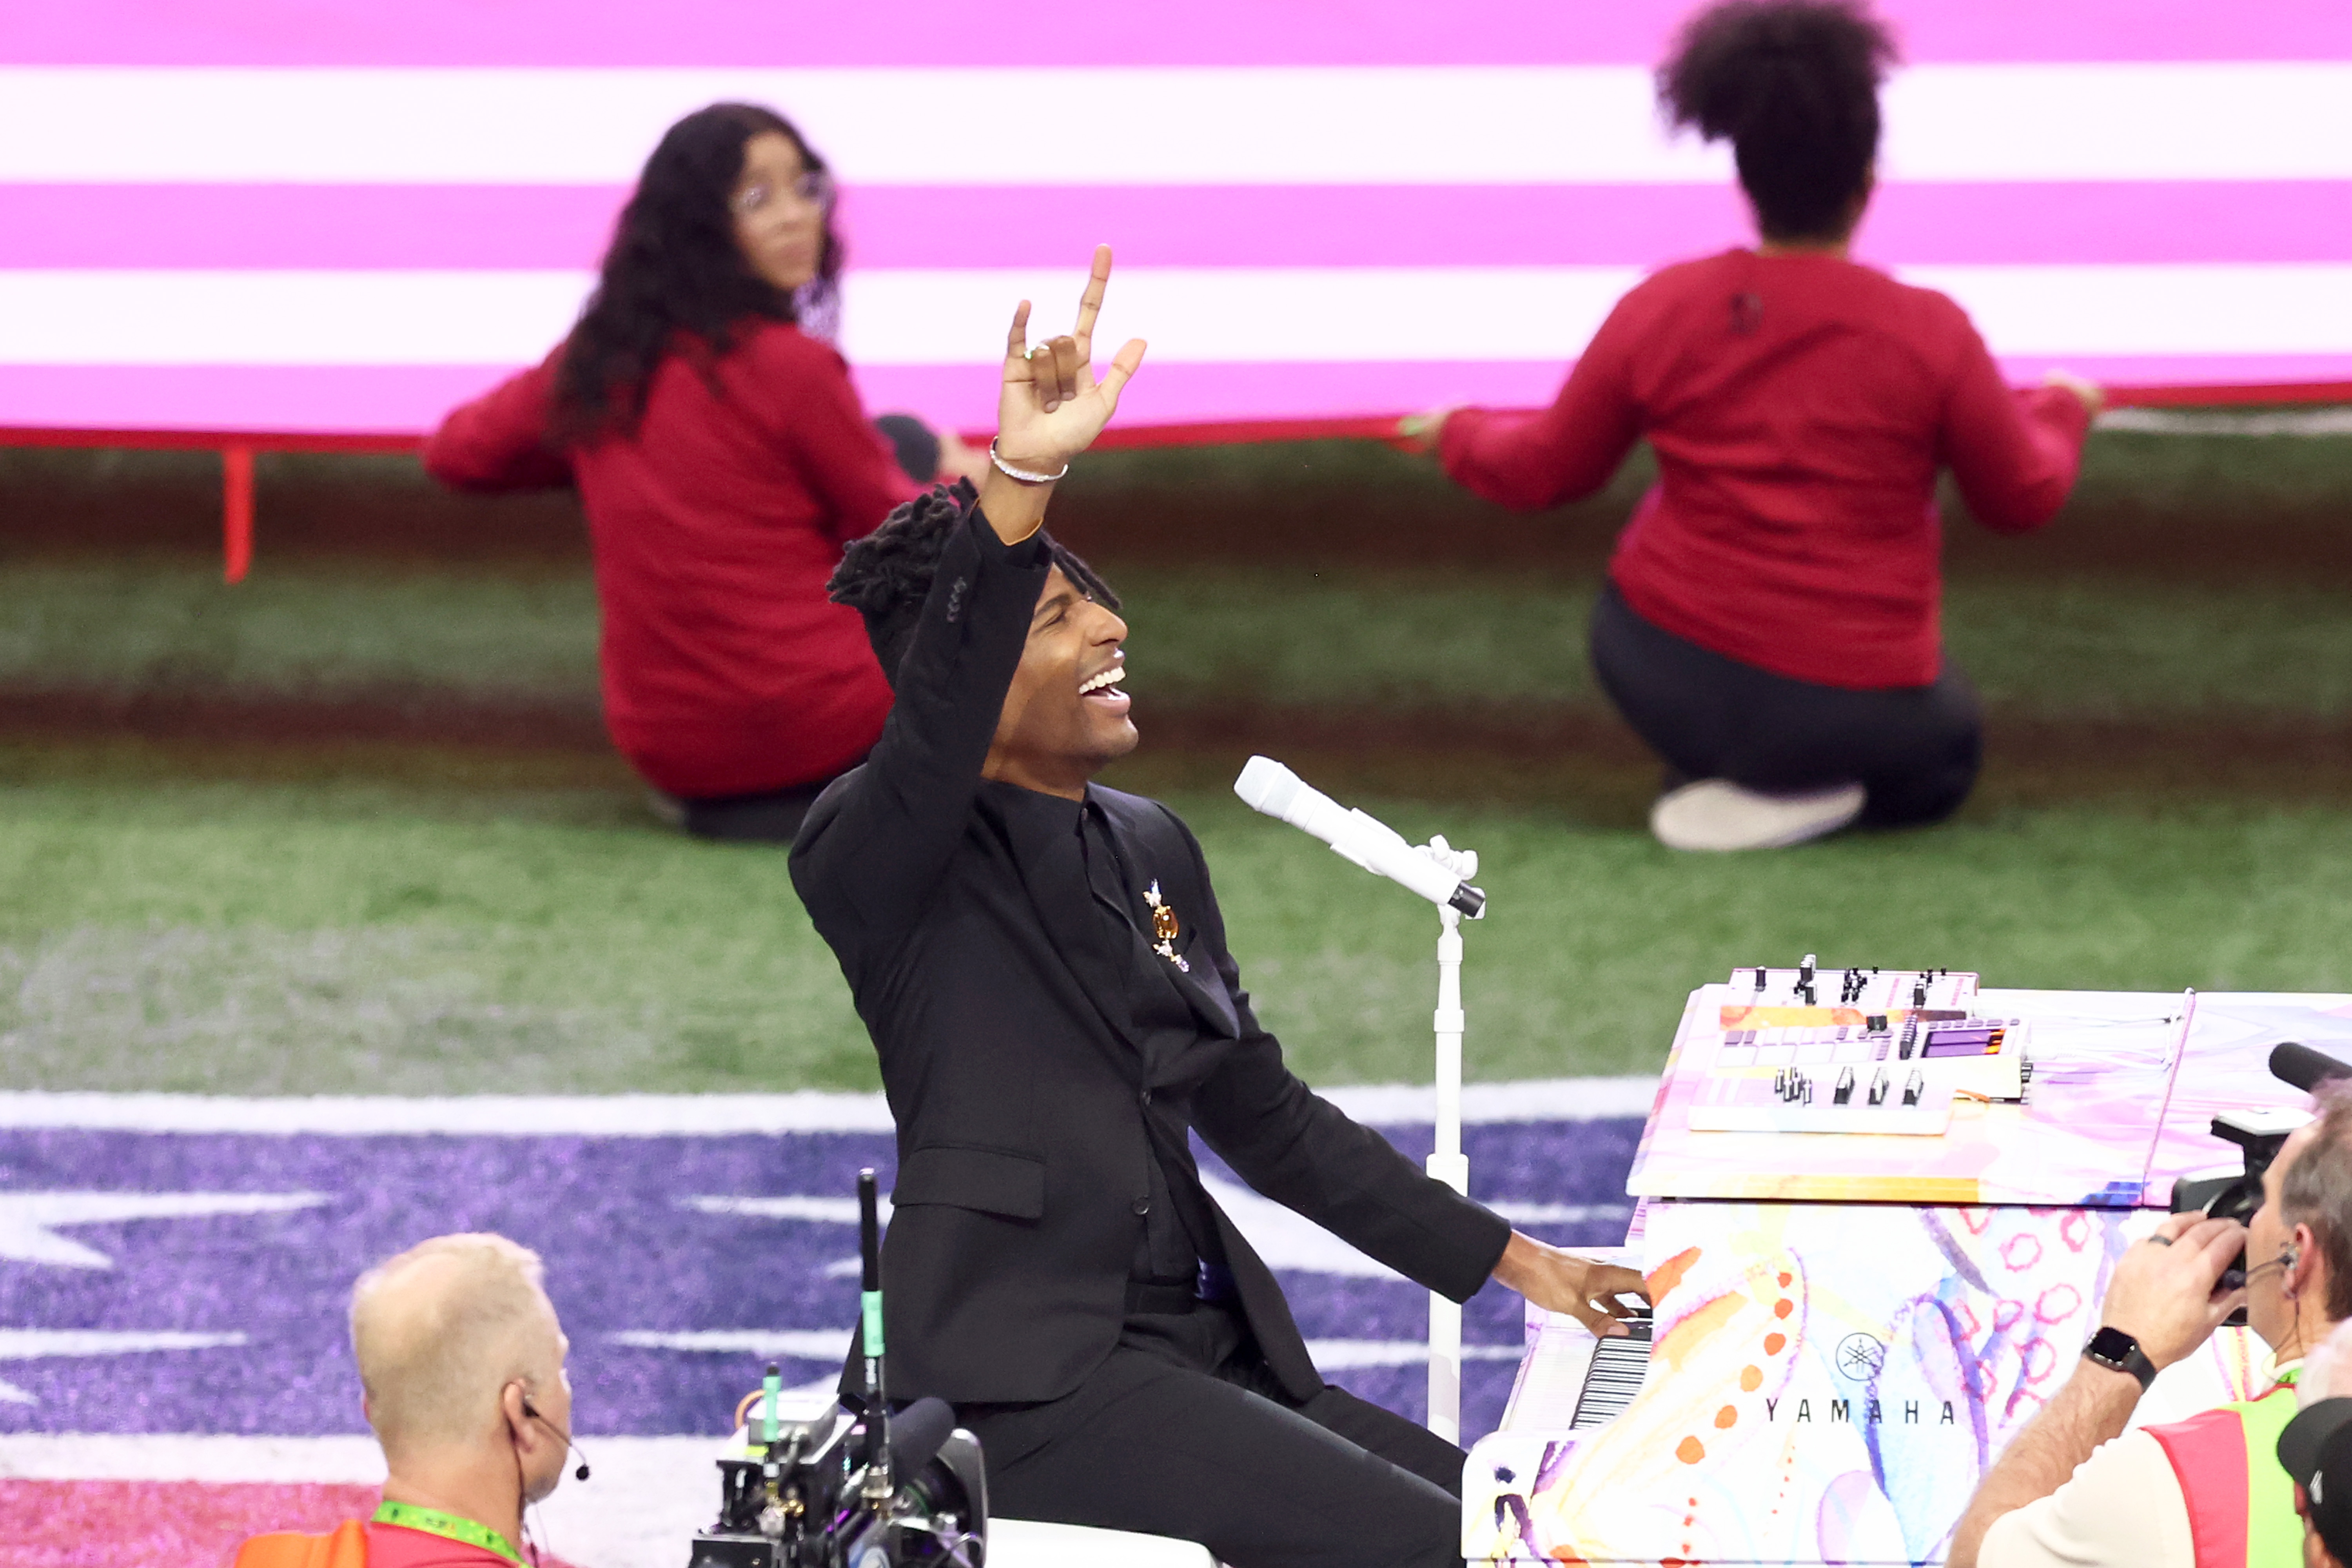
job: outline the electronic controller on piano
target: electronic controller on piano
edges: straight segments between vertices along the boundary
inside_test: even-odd
[[[1818,970],[1811,956],[1793,971],[1738,970],[1731,976],[1731,997],[1719,1006],[1712,1039],[1697,1041],[1705,1063],[1687,1117],[1695,1131],[1874,1133],[1936,1136],[1948,1129],[1956,1101],[2022,1101],[2030,1079],[2027,1026],[2019,1018],[1981,1016],[1975,1002],[1976,976],[1942,971]],[[1832,975],[1839,984],[1835,1003],[1822,1002],[1819,993]]]

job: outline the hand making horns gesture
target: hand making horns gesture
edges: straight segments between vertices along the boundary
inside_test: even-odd
[[[1027,348],[1025,332],[1032,305],[1024,299],[1016,309],[1009,334],[1001,390],[997,452],[1006,464],[1033,472],[1053,474],[1090,445],[1114,414],[1120,392],[1141,363],[1147,346],[1142,339],[1128,341],[1097,382],[1091,368],[1092,335],[1112,267],[1112,250],[1106,245],[1097,247],[1072,332]]]

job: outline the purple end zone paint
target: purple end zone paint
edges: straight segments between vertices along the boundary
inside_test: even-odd
[[[6,1355],[0,1378],[31,1400],[0,1400],[0,1433],[208,1433],[306,1436],[364,1431],[343,1317],[350,1285],[364,1268],[431,1235],[478,1228],[499,1231],[540,1251],[572,1347],[570,1368],[582,1434],[719,1434],[741,1394],[759,1385],[767,1353],[637,1347],[614,1342],[619,1332],[751,1330],[838,1332],[839,1352],[781,1357],[788,1383],[810,1383],[841,1365],[857,1312],[855,1225],[707,1212],[691,1199],[799,1195],[849,1199],[862,1164],[893,1178],[894,1141],[883,1132],[693,1137],[457,1136],[302,1137],[0,1130],[0,1202],[29,1193],[321,1194],[324,1203],[289,1211],[67,1225],[48,1234],[104,1256],[108,1267],[77,1267],[0,1251],[0,1325],[14,1331],[243,1335],[242,1344],[110,1354]],[[1600,1207],[1596,1216],[1563,1224],[1521,1218],[1518,1227],[1561,1245],[1615,1246],[1626,1230],[1624,1184],[1643,1124],[1639,1119],[1473,1125],[1465,1131],[1476,1194],[1490,1200]],[[1427,1293],[1403,1280],[1288,1268],[1281,1274],[1301,1331],[1311,1340],[1418,1342],[1426,1338]],[[1328,1371],[1334,1381],[1418,1420],[1426,1372],[1420,1363]],[[1498,1422],[1517,1364],[1512,1356],[1465,1366],[1464,1431],[1473,1438]],[[1524,1334],[1521,1300],[1490,1284],[1465,1310],[1466,1343],[1517,1347]],[[1429,1152],[1429,1128],[1398,1127],[1387,1132],[1416,1163]],[[1203,1173],[1230,1182],[1232,1173],[1204,1152]]]

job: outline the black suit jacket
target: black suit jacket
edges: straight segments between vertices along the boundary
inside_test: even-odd
[[[1155,1146],[1190,1170],[1189,1127],[1250,1184],[1410,1278],[1460,1301],[1486,1279],[1510,1235],[1507,1223],[1425,1175],[1379,1135],[1356,1124],[1292,1076],[1241,988],[1200,847],[1180,819],[1159,803],[1108,790],[1094,791],[1134,877],[1158,882],[1182,925],[1176,947],[1191,968],[1170,973],[1199,1022],[1196,1032],[1134,1038],[1123,1002],[1072,957],[1104,941],[1105,921],[1088,900],[1039,891],[1086,886],[1076,834],[1017,855],[1000,805],[1009,785],[983,783],[980,773],[1050,563],[1041,536],[1006,548],[973,506],[946,546],[881,739],[865,764],[832,785],[812,809],[791,855],[791,874],[817,929],[835,952],[877,1048],[898,1131],[899,1166],[883,1262],[892,1394],[994,1404],[1048,1400],[1069,1392],[1110,1352],[1119,1336]],[[1270,1370],[1301,1401],[1323,1387],[1272,1273],[1213,1204],[1209,1206],[1244,1312]]]

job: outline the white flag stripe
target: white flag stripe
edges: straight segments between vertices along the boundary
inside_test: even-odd
[[[1728,154],[1664,134],[1646,68],[1560,66],[1012,69],[262,69],[85,67],[0,68],[0,182],[604,184],[629,182],[664,128],[682,112],[725,97],[772,102],[795,117],[847,180],[871,184],[989,184],[1690,183],[1727,179]],[[1888,89],[1885,176],[1898,181],[2352,179],[2352,62],[2278,63],[1926,65],[1899,73]],[[1088,105],[1087,135],[1040,139],[1001,105],[1048,101]]]
[[[518,365],[537,361],[564,334],[590,282],[586,274],[557,271],[0,271],[0,365]],[[1099,332],[1108,342],[1147,334],[1157,363],[1563,363],[1579,355],[1615,300],[1639,278],[1632,268],[1130,268]],[[1967,308],[1996,353],[2010,355],[2318,354],[2352,353],[2352,264],[1991,266],[1898,268],[1898,275],[1949,293]],[[860,367],[997,363],[1011,303],[1030,297],[1052,323],[1076,294],[1075,272],[891,270],[848,275],[845,352]]]

